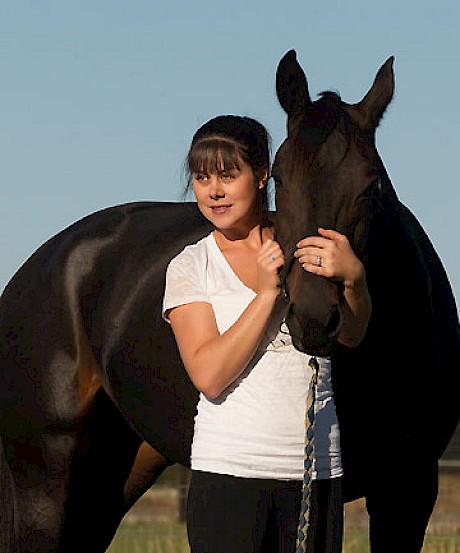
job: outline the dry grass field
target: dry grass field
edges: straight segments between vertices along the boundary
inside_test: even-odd
[[[189,553],[184,525],[179,521],[179,495],[178,488],[165,485],[156,485],[143,496],[126,516],[108,552],[109,553]],[[423,553],[460,553],[460,472],[446,472],[441,474],[439,497],[427,533]],[[362,501],[357,501],[346,505],[345,514],[346,529],[345,536],[344,553],[368,553],[367,534],[367,515]]]

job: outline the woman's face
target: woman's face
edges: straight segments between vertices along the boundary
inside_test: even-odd
[[[258,190],[264,186],[266,177],[259,182],[255,177],[251,167],[239,158],[238,166],[230,169],[223,169],[219,172],[210,174],[204,171],[193,173],[193,189],[200,210],[207,219],[217,228],[221,230],[230,230],[243,233],[259,223],[259,217],[256,208]]]

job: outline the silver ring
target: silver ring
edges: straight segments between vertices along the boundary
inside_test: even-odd
[[[276,260],[277,256],[273,255],[272,254],[269,258],[270,262],[274,262]]]
[[[316,261],[316,266],[321,267],[322,267],[322,258],[321,256],[317,256]]]

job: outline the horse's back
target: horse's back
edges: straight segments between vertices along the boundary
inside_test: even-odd
[[[88,528],[98,519],[99,550],[104,550],[124,512],[123,489],[141,440],[146,440],[172,461],[188,462],[197,394],[184,372],[170,328],[161,318],[161,305],[167,264],[186,244],[194,242],[209,232],[209,226],[194,204],[145,202],[118,206],[95,213],[77,222],[43,244],[16,273],[3,292],[0,302],[0,433],[2,438],[0,540],[7,540],[9,551],[18,546],[31,551],[54,550],[58,542],[69,551],[79,542],[78,520]]]

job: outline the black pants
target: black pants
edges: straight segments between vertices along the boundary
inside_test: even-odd
[[[372,478],[366,493],[366,504],[369,515],[371,553],[420,553],[423,546],[425,532],[437,498],[438,490],[438,463],[427,464],[422,460],[410,466],[401,466],[396,462],[383,468]]]
[[[224,475],[193,471],[189,490],[187,510],[187,527],[191,553],[295,553],[298,523],[301,499],[301,482],[289,482],[241,478]],[[339,553],[342,548],[343,522],[343,509],[341,485],[341,479],[314,481],[312,486],[311,509],[311,522],[308,549],[309,553]]]

